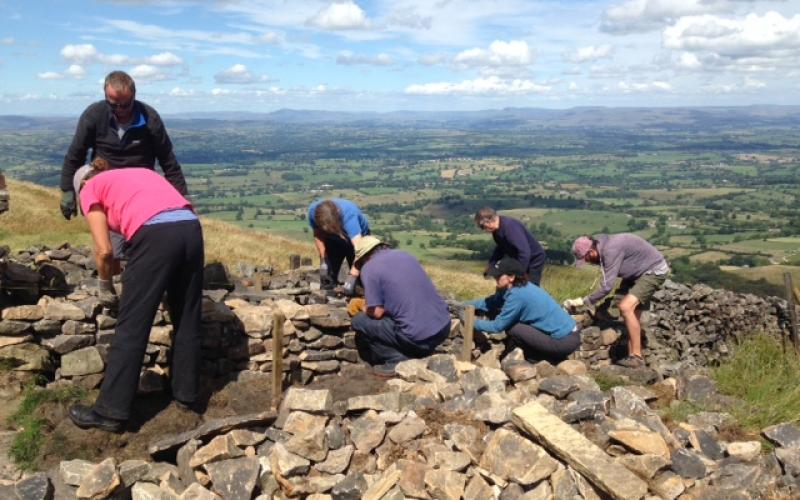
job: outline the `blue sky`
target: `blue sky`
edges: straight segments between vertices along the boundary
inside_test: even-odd
[[[467,110],[514,107],[749,105],[753,104],[800,104],[800,0],[773,2],[738,0],[632,0],[586,1],[480,0],[205,0],[0,0],[0,114],[67,115],[78,113],[88,104],[102,98],[102,78],[113,69],[127,70],[137,81],[137,98],[156,106],[161,113],[221,110],[267,112],[283,108],[358,111],[429,110]]]

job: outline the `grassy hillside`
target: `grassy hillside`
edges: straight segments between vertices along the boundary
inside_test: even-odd
[[[8,186],[11,197],[9,212],[0,215],[0,244],[7,245],[14,251],[41,244],[54,248],[68,242],[73,245],[91,245],[91,239],[84,219],[80,217],[67,221],[62,216],[59,209],[60,191],[27,182],[8,179]],[[202,217],[206,249],[206,262],[219,261],[229,266],[244,262],[260,265],[270,264],[279,270],[287,270],[290,254],[296,254],[317,259],[310,236],[307,242],[242,228],[228,222]],[[452,298],[462,299],[482,297],[494,291],[494,281],[481,278],[480,272],[468,270],[459,262],[443,262],[439,263],[426,263],[425,267],[439,289]],[[589,290],[596,275],[593,270],[577,270],[573,268],[551,266],[546,269],[543,285],[558,300],[581,295]],[[466,266],[473,269],[481,266]]]

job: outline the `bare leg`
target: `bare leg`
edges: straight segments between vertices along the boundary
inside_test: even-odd
[[[642,356],[641,343],[641,323],[640,325],[641,310],[637,309],[640,303],[639,299],[633,295],[629,294],[624,296],[619,305],[620,312],[623,317],[628,333],[628,354],[633,355]]]

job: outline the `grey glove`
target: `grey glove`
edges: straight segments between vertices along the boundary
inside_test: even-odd
[[[63,191],[61,196],[60,207],[62,214],[67,221],[73,216],[77,216],[76,197],[74,191]]]
[[[358,277],[351,275],[349,275],[346,280],[343,286],[343,295],[350,297],[355,295],[356,284]]]

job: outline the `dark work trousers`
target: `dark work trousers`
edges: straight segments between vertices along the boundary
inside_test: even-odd
[[[528,281],[538,286],[540,286],[541,281],[545,264],[543,261],[540,265],[530,265],[527,271],[528,277]]]
[[[537,361],[544,360],[552,362],[559,362],[565,359],[580,346],[580,331],[575,331],[564,337],[557,339],[529,325],[521,323],[518,323],[507,331],[509,337],[513,343],[515,345],[523,350],[525,358],[531,361]]]
[[[347,259],[348,265],[352,267],[355,251],[352,242],[336,236],[326,236],[323,240],[325,247],[325,261],[328,267],[328,274],[333,283],[339,283],[338,276],[344,259]]]
[[[402,333],[393,319],[386,316],[380,319],[372,319],[364,313],[358,313],[352,320],[352,327],[356,332],[355,341],[359,355],[363,360],[372,365],[392,364],[412,358],[420,358],[432,354],[437,346],[447,339],[450,331],[450,322],[432,336],[423,340],[411,340]]]
[[[199,221],[181,221],[142,226],[125,247],[129,262],[122,276],[123,287],[115,333],[108,354],[106,368],[99,395],[94,406],[94,411],[104,417],[127,420],[138,386],[141,367],[154,317],[164,293],[167,292],[168,307],[174,333],[170,374],[173,398],[190,404],[198,398],[198,382],[201,359],[201,307],[204,254],[202,231]]]

